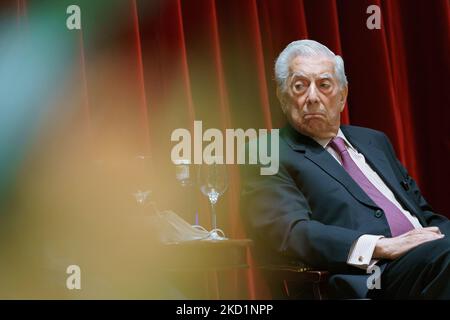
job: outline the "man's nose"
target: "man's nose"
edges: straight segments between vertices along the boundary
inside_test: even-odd
[[[307,103],[308,104],[314,104],[320,101],[318,96],[317,87],[314,85],[316,84],[311,84],[309,88],[308,87]]]

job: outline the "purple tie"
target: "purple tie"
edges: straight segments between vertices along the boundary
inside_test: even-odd
[[[330,146],[341,156],[343,166],[346,171],[374,202],[378,206],[384,211],[393,237],[403,234],[415,228],[414,227],[404,214],[372,184],[352,159],[345,145],[345,141],[340,137],[336,137],[330,142]]]

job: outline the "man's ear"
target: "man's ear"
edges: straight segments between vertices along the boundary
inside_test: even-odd
[[[281,105],[281,106],[283,113],[286,113],[286,105],[285,96],[279,87],[277,87],[276,92],[277,97]]]
[[[348,85],[345,86],[345,87],[341,89],[340,100],[339,102],[340,106],[340,112],[342,112],[345,106],[346,98],[347,100],[348,90]]]

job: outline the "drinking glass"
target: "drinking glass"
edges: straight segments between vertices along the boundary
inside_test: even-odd
[[[227,173],[226,166],[222,164],[212,163],[214,164],[204,164],[200,166],[198,174],[198,182],[201,192],[206,196],[207,196],[211,206],[211,224],[212,222],[211,238],[217,240],[226,238],[220,236],[217,232],[218,231],[217,227],[216,204],[218,200],[224,193],[227,189],[228,185],[228,178]]]

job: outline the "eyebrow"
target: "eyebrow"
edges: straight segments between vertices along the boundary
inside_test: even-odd
[[[333,78],[331,74],[329,73],[325,73],[320,75],[319,74],[319,79],[331,79]]]
[[[305,73],[301,72],[293,72],[292,75],[291,79],[298,77],[308,78],[308,77]],[[320,79],[331,79],[333,78],[332,74],[331,74],[327,72],[327,73],[320,74],[318,77]]]
[[[307,78],[307,75],[305,73],[301,72],[293,72],[291,78],[292,79],[296,77],[302,77]]]

